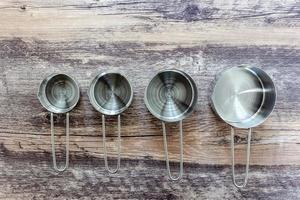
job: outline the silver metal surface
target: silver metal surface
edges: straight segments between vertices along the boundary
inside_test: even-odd
[[[132,101],[133,97],[133,92],[132,87],[129,81],[122,74],[115,72],[110,72],[108,73],[102,73],[95,77],[90,86],[88,92],[90,101],[94,108],[103,114],[108,115],[117,115],[121,113],[129,107]]]
[[[196,104],[198,96],[196,84],[191,77],[182,71],[173,69],[171,70],[165,70],[161,71],[151,80],[146,89],[144,99],[146,106],[151,113],[156,117],[162,121],[164,144],[164,149],[166,161],[166,165],[169,178],[174,181],[182,178],[183,172],[183,135],[182,120],[191,114]],[[178,122],[179,120],[180,126],[180,169],[179,173],[177,177],[172,176],[171,174],[169,162],[168,151],[166,127],[165,122]]]
[[[163,121],[168,122],[176,122],[182,120],[191,114],[196,104],[198,95],[196,86],[192,78],[188,75],[182,71],[173,69],[171,70],[165,70],[161,71],[151,80],[146,89],[144,100],[147,108],[154,116]]]
[[[245,187],[247,183],[250,160],[251,128],[257,126],[265,121],[269,115],[270,115],[274,108],[276,100],[276,88],[271,78],[262,70],[256,67],[238,66],[225,70],[218,75],[213,85],[213,90],[211,98],[211,104],[213,109],[218,116],[231,126],[231,141],[232,163],[232,176],[234,185],[239,188]],[[234,136],[235,132],[234,127],[239,128],[244,128],[249,129],[248,134],[247,150],[246,171],[244,181],[241,185],[237,184],[235,176],[235,163],[234,140]]]
[[[69,112],[75,107],[79,100],[80,92],[78,84],[76,80],[65,74],[52,74],[45,78],[40,85],[38,93],[38,98],[43,107],[47,109],[52,114],[50,119],[51,123],[51,141],[52,153],[53,167],[56,171],[60,172],[64,171],[68,168],[69,164]],[[57,167],[56,159],[55,144],[54,122],[53,117],[53,113],[66,113],[66,152],[65,163],[64,167],[60,168]]]
[[[38,98],[40,102],[43,106],[45,108],[49,111],[53,113],[65,113],[71,111],[75,107],[79,100],[80,94],[79,87],[77,81],[73,78],[65,74],[52,74],[45,78],[40,85],[38,93]]]
[[[129,81],[125,77],[125,76],[117,72],[110,72],[106,73],[102,73],[95,77],[90,86],[88,92],[90,101],[94,108],[102,114],[102,131],[104,151],[104,156],[105,166],[106,170],[110,173],[115,173],[119,170],[120,166],[121,141],[121,123],[120,114],[127,109],[130,105],[132,101],[133,97],[133,92],[132,87]],[[106,142],[105,119],[105,115],[118,115],[118,155],[117,166],[115,169],[111,170],[108,165]]]
[[[238,67],[233,67],[222,72],[218,75],[214,85],[213,92],[211,97],[212,107],[219,117],[223,119],[227,123],[237,128],[247,128],[254,127],[264,122],[274,109],[276,98],[276,91],[275,86],[271,78],[262,70],[255,67],[240,66]]]

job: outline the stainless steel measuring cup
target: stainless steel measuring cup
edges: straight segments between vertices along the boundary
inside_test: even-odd
[[[191,114],[196,104],[198,96],[196,84],[190,76],[184,72],[176,69],[172,69],[170,70],[164,70],[157,73],[152,79],[148,85],[146,89],[145,94],[144,101],[148,109],[154,116],[162,121],[164,144],[166,163],[168,174],[171,180],[178,180],[182,177],[183,173],[183,139],[182,120]],[[171,175],[169,163],[166,131],[166,127],[165,122],[179,122],[180,128],[180,171],[178,176],[174,177]]]
[[[104,156],[105,166],[106,170],[110,173],[116,173],[120,166],[120,162],[121,130],[121,123],[120,114],[127,109],[130,105],[132,101],[133,97],[133,91],[132,87],[130,83],[125,76],[120,73],[116,72],[106,72],[108,73],[103,73],[96,76],[91,83],[89,89],[88,93],[90,101],[94,108],[102,114],[102,132],[103,140]],[[107,158],[106,140],[105,123],[105,115],[118,115],[118,154],[117,167],[113,170],[109,169]]]
[[[50,75],[43,80],[40,85],[37,96],[40,102],[44,108],[48,110],[51,114],[51,144],[52,148],[53,168],[57,171],[61,172],[67,169],[69,164],[69,112],[75,107],[79,100],[80,96],[80,92],[79,87],[77,81],[73,78],[65,74],[59,74],[55,73]],[[56,159],[55,146],[53,113],[66,113],[66,155],[65,166],[61,168],[57,167]]]
[[[216,114],[224,121],[231,126],[231,140],[232,162],[232,176],[234,185],[239,188],[245,187],[247,183],[249,167],[250,157],[251,128],[257,126],[265,121],[269,115],[270,115],[274,108],[276,100],[276,88],[271,78],[261,69],[256,67],[242,66],[234,67],[225,70],[216,76],[213,86],[213,90],[211,98],[211,105]],[[239,185],[236,183],[235,176],[234,140],[235,128],[249,129],[248,134],[246,170],[245,178],[243,184]]]

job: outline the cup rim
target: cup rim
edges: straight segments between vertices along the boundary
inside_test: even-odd
[[[144,94],[144,102],[147,108],[152,115],[161,120],[165,122],[177,122],[182,120],[186,118],[191,115],[197,102],[198,96],[197,86],[196,85],[193,79],[188,74],[181,70],[175,69],[165,69],[157,72],[151,79],[148,83]],[[182,113],[181,114],[174,117],[165,117],[161,115],[154,111],[153,110],[147,98],[147,92],[150,84],[152,80],[160,74],[164,73],[167,72],[174,72],[179,74],[183,76],[189,83],[190,87],[192,91],[192,100],[191,100],[188,108]]]
[[[39,87],[37,95],[37,97],[44,108],[50,112],[59,114],[60,113],[66,113],[74,109],[78,103],[80,98],[80,90],[78,82],[75,78],[65,73],[52,73],[44,78],[40,84]],[[46,89],[47,85],[51,79],[60,75],[62,75],[67,77],[71,79],[75,84],[75,88],[78,95],[76,99],[76,102],[71,106],[67,108],[59,108],[49,102],[48,98],[46,96]]]
[[[276,105],[277,99],[277,89],[275,84],[271,76],[262,69],[254,66],[243,65],[239,65],[239,66],[230,67],[223,70],[216,75],[212,85],[212,90],[210,98],[210,103],[211,107],[217,116],[221,119],[226,123],[236,128],[252,128],[258,126],[263,123],[267,120],[274,110]],[[260,78],[257,74],[253,69],[257,70],[261,72],[268,77],[271,82],[272,86],[274,89],[274,104],[270,110],[269,111],[268,115],[264,117],[261,121],[252,125],[244,125],[248,122],[254,119],[257,114],[261,108],[264,100],[263,98],[262,103],[260,107],[256,112],[256,113],[249,118],[247,119],[234,122],[229,121],[225,119],[219,113],[216,109],[214,104],[213,97],[214,92],[216,85],[216,84],[222,75],[230,70],[236,69],[239,68],[243,68],[249,71],[250,72],[258,79],[262,82]]]
[[[122,73],[118,71],[110,70],[111,71],[102,72],[97,74],[91,82],[88,91],[88,95],[90,102],[95,109],[99,112],[106,115],[112,115],[110,116],[117,115],[118,115],[125,111],[131,104],[133,100],[133,90],[132,85],[129,79],[127,79],[125,75]],[[116,110],[109,110],[102,107],[102,106],[98,104],[95,98],[94,91],[95,86],[99,79],[106,75],[110,75],[111,74],[116,74],[121,76],[128,82],[130,89],[130,98],[126,104],[120,109]]]

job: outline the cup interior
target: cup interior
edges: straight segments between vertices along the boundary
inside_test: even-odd
[[[79,87],[75,80],[69,76],[65,74],[54,74],[44,79],[40,86],[39,93],[39,98],[42,105],[48,110],[54,113],[65,113],[73,109],[76,105],[78,103],[80,94]]]
[[[177,70],[165,70],[158,73],[150,82],[147,87],[145,94],[145,103],[150,112],[156,117],[164,121],[168,122],[172,122],[179,121],[183,119],[189,115],[192,111],[196,103],[197,99],[197,89],[195,84],[191,77],[185,73],[181,71]]]
[[[274,84],[270,77],[262,70],[258,68],[240,66],[242,67],[233,67],[221,73],[218,77],[213,90],[212,98],[213,108],[223,120],[233,126],[240,128],[248,128],[256,126],[262,123],[270,114],[272,112],[275,105],[276,97],[276,89]]]
[[[95,109],[104,114],[109,115],[116,115],[121,113],[128,108],[132,101],[133,95],[133,91],[131,85],[127,79],[122,74],[118,73],[106,73],[97,76],[93,81],[90,87],[89,94],[90,100]]]

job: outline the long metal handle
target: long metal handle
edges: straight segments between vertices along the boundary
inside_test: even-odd
[[[251,137],[251,132],[252,132],[251,128],[249,128],[248,135],[247,151],[246,166],[246,172],[244,181],[242,185],[238,185],[236,182],[235,177],[235,155],[234,138],[235,130],[232,126],[231,128],[231,143],[232,161],[232,176],[234,185],[238,188],[242,188],[246,186],[248,178],[249,167],[250,159],[250,155]]]
[[[56,159],[55,142],[54,124],[53,119],[53,113],[51,113],[51,139],[52,153],[53,167],[56,171],[61,172],[65,171],[68,168],[69,164],[69,113],[66,113],[66,153],[65,162],[65,166],[60,168],[57,167]]]
[[[117,165],[116,169],[112,170],[109,168],[108,163],[107,155],[106,142],[105,121],[105,115],[102,115],[102,131],[103,141],[104,155],[105,167],[108,172],[114,174],[112,173],[116,173],[119,170],[120,166],[120,157],[121,135],[121,122],[120,115],[118,115],[118,152]]]
[[[164,143],[164,147],[166,162],[167,169],[169,178],[174,181],[181,179],[183,174],[183,136],[182,119],[180,122],[180,134],[179,132],[180,138],[180,169],[179,173],[177,177],[173,177],[171,174],[169,162],[168,151],[167,141],[166,130],[165,122],[162,122],[163,131]]]

